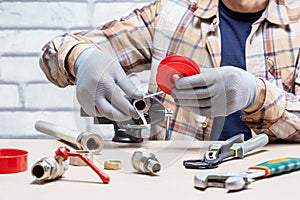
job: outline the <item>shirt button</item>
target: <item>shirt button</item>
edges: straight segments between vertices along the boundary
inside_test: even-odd
[[[208,124],[205,120],[204,122],[201,123],[201,125],[203,129],[207,128]]]
[[[248,122],[253,122],[254,121],[253,118],[245,118],[245,121]]]

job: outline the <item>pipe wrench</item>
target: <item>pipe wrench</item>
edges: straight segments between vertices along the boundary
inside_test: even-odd
[[[209,150],[205,153],[203,159],[193,160],[187,160],[183,162],[183,164],[186,168],[193,169],[216,168],[218,167],[219,163],[220,163],[225,159],[232,157],[237,158],[243,158],[245,154],[255,149],[263,146],[267,144],[269,140],[268,141],[268,136],[266,134],[262,134],[256,135],[248,140],[244,142],[244,136],[243,134],[239,134],[230,138],[222,143],[216,143],[212,144],[209,146]]]
[[[224,188],[230,191],[234,191],[241,190],[247,188],[250,183],[254,181],[255,178],[259,178],[273,176],[286,173],[295,170],[300,169],[300,158],[282,158],[268,161],[248,168],[248,170],[240,172],[234,173],[222,173],[200,172],[196,173],[194,177],[194,183],[195,187],[200,189],[204,189],[208,187],[217,187]]]

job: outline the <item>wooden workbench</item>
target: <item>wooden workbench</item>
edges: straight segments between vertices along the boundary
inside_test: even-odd
[[[247,190],[236,192],[228,192],[222,188],[208,188],[202,191],[194,188],[193,178],[196,170],[185,169],[182,164],[183,160],[200,158],[207,149],[209,143],[196,141],[192,142],[184,141],[160,141],[146,142],[136,145],[112,143],[107,141],[101,154],[95,157],[94,163],[101,169],[110,176],[111,180],[110,184],[102,184],[100,179],[92,170],[87,167],[80,167],[70,166],[68,170],[61,179],[54,181],[41,184],[35,180],[31,174],[31,166],[42,157],[53,156],[56,149],[63,144],[55,140],[0,140],[0,148],[15,148],[24,149],[29,151],[29,166],[27,171],[14,174],[0,174],[0,200],[20,200],[24,199],[37,200],[60,200],[67,199],[74,200],[78,199],[83,200],[104,199],[121,200],[125,199],[136,200],[153,200],[168,199],[173,200],[177,199],[194,200],[226,199],[230,200],[265,199],[280,200],[289,198],[298,199],[300,180],[300,171],[298,171],[275,177],[258,180],[252,183]],[[213,172],[236,172],[244,170],[248,167],[271,159],[275,159],[283,157],[300,157],[300,144],[284,144],[270,144],[251,153],[242,160],[235,159],[221,163],[217,169],[209,169]],[[142,146],[147,148],[155,154],[160,161],[163,167],[158,176],[143,175],[135,173],[131,166],[130,159],[134,150]],[[118,171],[107,170],[103,170],[103,164],[105,160],[110,160],[113,159],[122,160],[123,169]]]

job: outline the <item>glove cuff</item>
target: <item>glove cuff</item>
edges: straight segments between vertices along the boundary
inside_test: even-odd
[[[81,61],[82,59],[81,53],[86,52],[87,49],[89,49],[93,48],[93,46],[89,44],[77,44],[77,45],[73,47],[70,53],[67,58],[67,63],[66,68],[67,68],[69,73],[74,77],[76,77],[76,65],[78,62],[78,60],[81,56]]]
[[[264,81],[259,78],[256,78],[257,83],[258,87],[258,91],[256,93],[256,97],[253,103],[242,111],[246,112],[245,113],[249,114],[255,112],[260,109],[263,105],[265,101],[266,89],[266,87]]]

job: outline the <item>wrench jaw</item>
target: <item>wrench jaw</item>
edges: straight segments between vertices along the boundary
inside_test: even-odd
[[[203,173],[196,173],[194,177],[194,186],[199,189],[205,189],[209,186],[208,185],[209,174]]]
[[[236,191],[244,189],[246,189],[254,180],[256,178],[265,176],[265,172],[264,170],[254,169],[248,169],[248,170],[240,172],[229,173],[203,172],[199,172],[195,174],[194,179],[194,183],[195,187],[202,190],[207,188],[208,187],[213,187],[224,188],[228,190],[229,191]]]
[[[225,188],[230,191],[236,191],[248,188],[248,185],[255,180],[252,179],[247,177],[242,176],[238,176],[236,177],[228,177],[225,182]]]
[[[183,161],[183,165],[187,168],[190,169],[210,169],[217,168],[219,163],[220,162],[206,162],[202,160],[185,160],[187,161]]]
[[[225,188],[226,186],[226,181],[228,177],[228,175],[219,173],[214,173],[213,175],[209,172],[199,172],[201,173],[196,173],[194,179],[194,186],[199,189],[205,189],[208,187],[212,187]]]
[[[193,160],[189,160],[183,161],[183,164],[186,168],[191,169],[210,169],[217,168],[221,160],[217,151],[210,151],[206,152],[203,158],[204,159]]]
[[[228,190],[229,191],[236,191],[241,190],[247,188],[249,184],[253,181],[253,179],[243,176],[229,176],[228,174],[216,173],[212,175],[213,174],[207,173],[196,173],[194,179],[194,185],[196,188],[204,190],[208,187],[213,187],[224,188]]]

